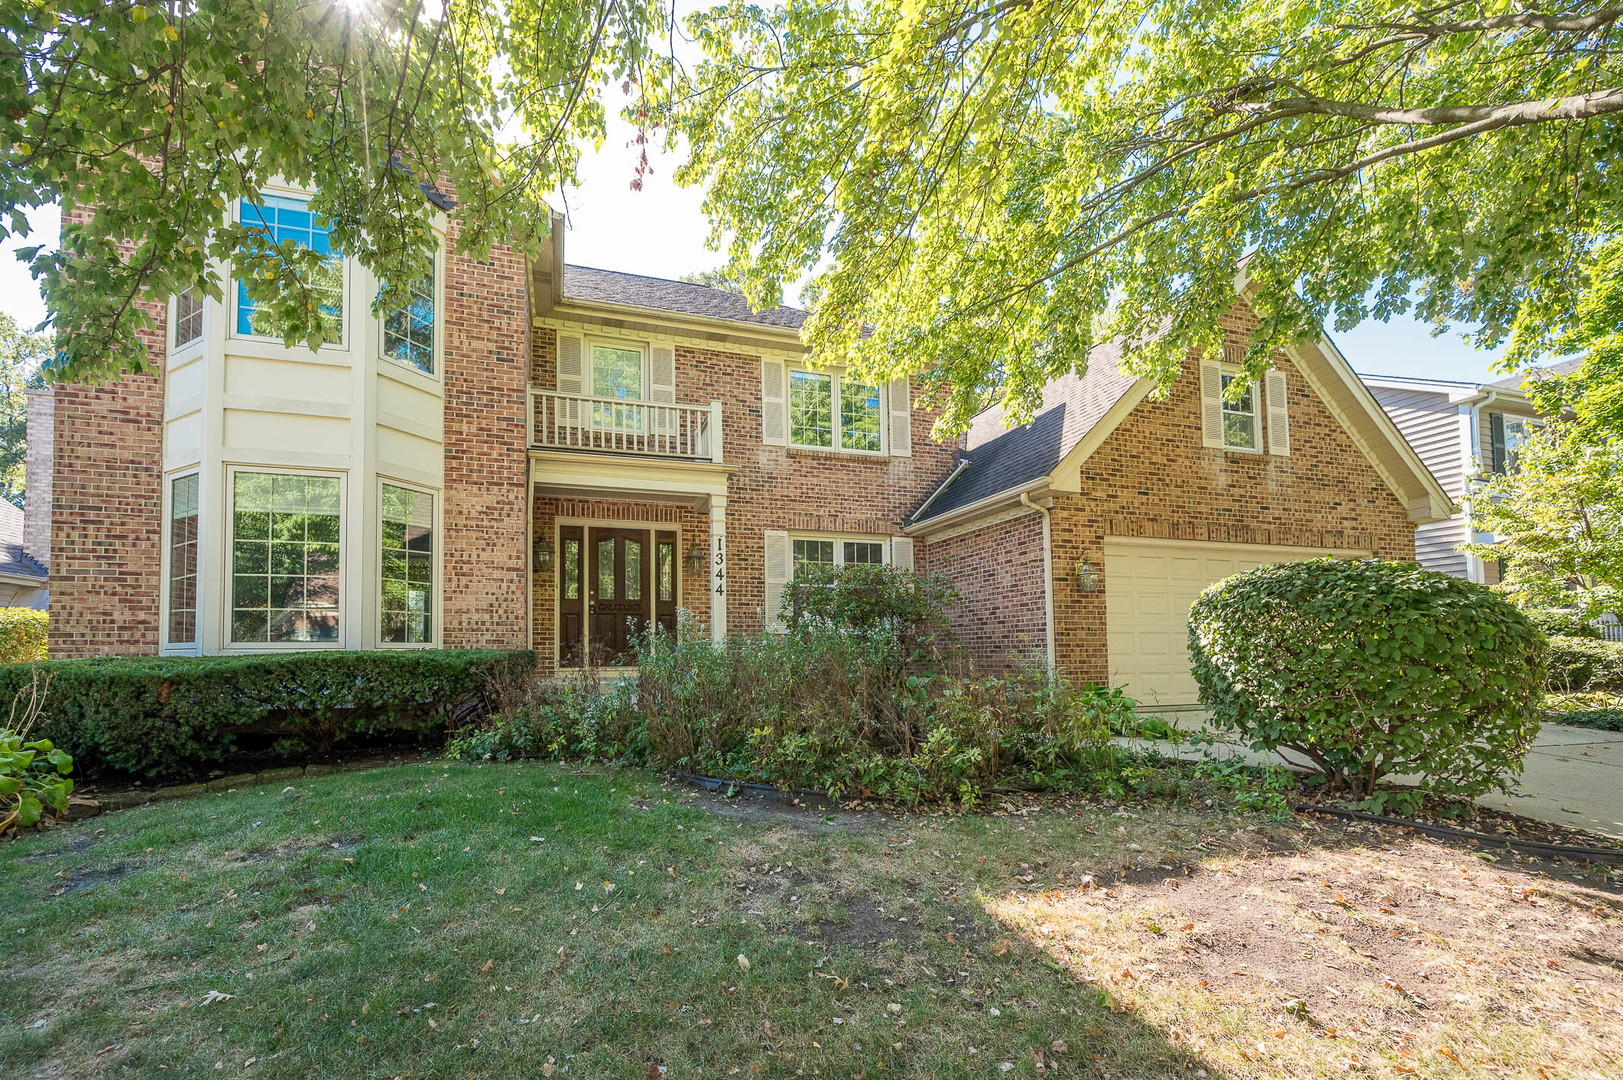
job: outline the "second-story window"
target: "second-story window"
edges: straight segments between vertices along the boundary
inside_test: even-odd
[[[327,226],[311,210],[305,200],[279,196],[263,196],[258,203],[243,202],[241,213],[242,224],[264,228],[272,245],[288,241],[330,256],[309,283],[319,300],[322,312],[336,321],[337,332],[341,335],[343,328],[343,263],[341,254],[331,250]],[[236,328],[237,334],[279,337],[277,330],[270,326],[247,293],[246,287],[239,281]]]
[[[174,343],[176,348],[180,348],[201,338],[203,331],[203,298],[196,288],[190,288],[176,295]]]
[[[791,370],[789,374],[789,441],[792,445],[810,448],[832,448],[865,453],[879,453],[882,449],[883,413],[879,386],[846,373]]]
[[[383,354],[385,358],[404,364],[431,376],[435,370],[435,338],[436,306],[434,277],[431,273],[413,284],[408,305],[385,316],[383,322]]]
[[[1238,399],[1232,400],[1226,395],[1232,383],[1239,379],[1239,375],[1223,374],[1222,379],[1223,394],[1222,413],[1225,446],[1230,449],[1259,450],[1260,446],[1255,387],[1248,382]]]

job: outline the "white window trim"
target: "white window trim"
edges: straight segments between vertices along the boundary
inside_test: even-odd
[[[341,293],[343,300],[342,332],[339,341],[326,341],[317,352],[346,352],[350,349],[355,323],[355,306],[352,294],[353,275],[352,268],[353,259],[347,255],[341,261]],[[271,336],[241,333],[238,329],[241,291],[234,264],[230,264],[228,274],[229,302],[225,305],[228,337],[240,341],[266,343],[285,348],[282,339]],[[311,192],[276,184],[266,184],[258,194],[308,201],[313,197]],[[243,204],[253,199],[238,199],[232,210],[240,225]]]
[[[347,623],[352,614],[348,606],[349,585],[346,567],[350,559],[349,545],[351,541],[348,508],[348,474],[341,470],[306,469],[246,464],[227,465],[223,495],[224,537],[224,556],[222,570],[220,647],[222,652],[251,653],[294,651],[343,651],[349,631]],[[239,473],[336,477],[340,482],[339,497],[339,594],[338,605],[339,629],[338,640],[331,642],[236,642],[232,640],[232,617],[234,593],[234,477]]]
[[[420,484],[380,475],[377,479],[373,510],[377,527],[373,534],[377,545],[372,607],[374,625],[372,630],[380,650],[414,650],[442,648],[443,599],[442,595],[443,525],[443,496],[439,490]],[[383,629],[382,523],[383,489],[385,485],[410,490],[429,495],[433,501],[432,523],[434,531],[430,592],[432,600],[432,636],[430,642],[385,642],[382,637]],[[342,567],[342,547],[343,523],[341,519],[340,524]],[[340,575],[340,594],[342,598],[344,584]]]
[[[890,566],[892,561],[891,542],[892,536],[886,535],[789,531],[788,535],[790,558],[790,573],[791,579],[799,566],[794,559],[794,542],[799,541],[833,541],[835,559],[832,564],[814,564],[845,567],[844,542],[875,543],[880,544],[882,555],[881,565]],[[856,565],[875,565],[871,564],[851,564]]]
[[[649,404],[652,390],[651,383],[651,341],[619,338],[586,334],[581,336],[583,341],[582,374],[582,396],[596,398],[595,390],[594,350],[597,346],[632,351],[639,351],[641,355],[641,397],[635,400]]]
[[[160,651],[167,655],[200,655],[203,624],[202,614],[203,514],[201,480],[201,470],[194,465],[165,474],[163,479],[160,594]],[[199,479],[199,535],[197,547],[198,563],[195,575],[198,595],[194,611],[195,631],[191,642],[170,642],[169,637],[171,607],[170,600],[173,494],[174,482],[196,475]]]
[[[188,356],[203,349],[208,337],[210,316],[208,311],[209,300],[199,287],[193,286],[199,293],[201,306],[201,330],[197,337],[185,343],[178,342],[179,317],[178,308],[179,293],[171,297],[168,306],[168,319],[170,359]]]
[[[1264,445],[1262,403],[1264,388],[1261,380],[1253,380],[1251,384],[1251,407],[1250,414],[1253,420],[1253,430],[1255,442],[1253,446],[1234,445],[1227,442],[1227,428],[1224,424],[1225,452],[1249,454],[1264,454]],[[1224,364],[1221,368],[1221,377],[1231,377],[1238,376],[1242,370],[1239,366]],[[1225,417],[1229,414],[1243,415],[1242,411],[1231,407],[1232,404],[1226,396],[1221,399],[1222,411]]]
[[[432,255],[433,265],[435,319],[433,341],[433,372],[423,372],[420,368],[387,355],[384,325],[387,314],[381,311],[372,315],[378,360],[389,365],[390,373],[403,372],[406,376],[429,382],[437,386],[443,382],[444,358],[444,331],[445,279],[444,238],[435,233],[440,245]]]
[[[835,453],[869,457],[889,456],[888,415],[886,404],[887,384],[883,380],[876,384],[880,393],[879,428],[879,448],[874,450],[853,449],[842,446],[841,385],[846,369],[837,367],[817,367],[809,364],[792,362],[785,365],[784,402],[786,439],[788,448],[823,453]],[[819,446],[799,443],[794,440],[793,423],[793,377],[796,371],[830,376],[831,402],[831,446]],[[809,535],[791,534],[791,541],[796,538],[809,538]]]

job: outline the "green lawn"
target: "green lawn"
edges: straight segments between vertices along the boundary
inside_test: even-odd
[[[1410,1061],[1434,1076],[1465,1076],[1471,1030],[1503,1075],[1530,1075],[1540,1059],[1586,1063],[1560,1021],[1566,991],[1545,994],[1545,1014],[1518,1028],[1532,984],[1521,984],[1511,1013],[1489,999],[1467,1015],[1419,1014],[1390,989],[1402,960],[1380,943],[1331,955],[1371,968],[1313,1006],[1314,1024],[1276,1018],[1305,977],[1285,966],[1278,986],[1227,986],[1227,970],[1246,964],[1231,948],[1290,933],[1294,922],[1248,937],[1225,923],[1249,886],[1273,897],[1280,883],[1341,874],[1307,946],[1329,950],[1332,916],[1376,893],[1401,893],[1393,854],[1456,892],[1475,881],[1474,911],[1519,871],[1411,840],[1363,842],[1333,830],[1194,806],[1126,811],[1005,803],[973,815],[783,814],[757,803],[720,804],[641,771],[424,762],[144,807],[0,844],[0,1070],[7,1076],[499,1077],[767,1076],[902,1077],[1298,1075],[1345,1075],[1350,1054],[1381,1076]],[[1539,881],[1542,914],[1577,932],[1615,938],[1620,920],[1614,902],[1592,889]],[[1481,948],[1446,928],[1417,930],[1413,949]],[[1344,994],[1362,1010],[1362,1036],[1326,1021]],[[1553,926],[1519,916],[1531,950],[1548,949]],[[1218,958],[1209,975],[1168,978],[1203,950]],[[1425,1036],[1383,1058],[1394,1024]],[[1584,991],[1616,1014],[1616,979]],[[1517,957],[1515,935],[1493,927],[1504,957]],[[1445,986],[1430,982],[1424,994],[1443,1003]]]

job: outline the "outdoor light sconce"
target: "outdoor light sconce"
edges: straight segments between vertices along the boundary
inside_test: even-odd
[[[1084,559],[1077,564],[1076,570],[1077,580],[1080,591],[1087,593],[1097,592],[1099,587],[1099,574],[1091,561]]]
[[[552,570],[554,553],[551,543],[544,537],[536,537],[533,548],[533,562],[534,570],[538,572],[546,572]]]
[[[703,569],[706,561],[706,548],[696,541],[691,543],[685,554],[685,563],[689,573],[697,573]]]

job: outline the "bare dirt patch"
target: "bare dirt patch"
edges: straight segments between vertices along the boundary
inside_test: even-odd
[[[1382,847],[1319,848],[1216,860],[1190,874],[1100,888],[989,898],[987,910],[1107,996],[1113,1008],[1137,1014],[1230,1075],[1340,1075],[1366,1070],[1386,1075],[1463,1075],[1484,1070],[1500,1075],[1616,1077],[1623,1058],[1623,902],[1606,892],[1484,861],[1454,847],[1385,835]]]

